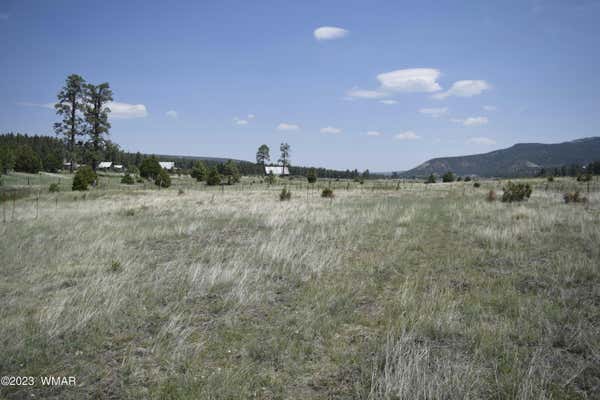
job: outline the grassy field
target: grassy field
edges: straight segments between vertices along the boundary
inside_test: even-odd
[[[0,231],[0,376],[76,376],[76,387],[0,387],[0,398],[115,399],[592,399],[600,397],[600,194],[594,181],[587,205],[562,203],[562,191],[580,185],[568,179],[548,183],[532,179],[535,189],[529,202],[508,204],[484,200],[489,189],[500,189],[502,182],[485,181],[478,190],[469,183],[427,185],[407,182],[318,182],[321,187],[333,185],[336,199],[324,199],[302,181],[284,182],[293,192],[291,201],[279,202],[280,185],[267,186],[250,177],[234,187],[205,188],[186,178],[175,178],[172,189],[158,191],[150,185],[119,186],[117,176],[104,176],[99,187],[86,193],[47,193],[47,181],[40,181],[29,196],[2,203]],[[10,177],[14,186],[26,185],[23,177]]]

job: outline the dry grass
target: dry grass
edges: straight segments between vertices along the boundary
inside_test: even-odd
[[[0,341],[0,375],[76,375],[80,384],[74,388],[1,388],[4,397],[71,398],[264,398],[478,399],[483,398],[594,398],[600,391],[600,226],[599,193],[590,193],[586,206],[563,204],[560,192],[535,190],[529,202],[518,204],[489,203],[484,196],[493,184],[484,182],[480,190],[466,184],[439,185],[405,184],[398,191],[373,188],[337,189],[335,200],[320,198],[320,191],[295,189],[291,201],[278,201],[280,187],[202,191],[187,188],[181,197],[176,190],[101,190],[84,194],[65,193],[41,195],[37,219],[32,198],[18,200],[8,222],[1,224]]]

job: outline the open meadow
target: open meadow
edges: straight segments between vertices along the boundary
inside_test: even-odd
[[[535,190],[528,202],[506,203],[485,200],[490,188],[501,194],[503,182],[483,181],[478,189],[470,182],[427,184],[405,181],[318,181],[317,188],[332,186],[336,198],[327,199],[303,180],[263,184],[261,178],[244,177],[239,185],[209,188],[186,177],[173,177],[173,187],[159,190],[153,184],[119,185],[119,176],[101,175],[99,187],[86,192],[71,192],[70,177],[14,174],[4,181],[24,195],[6,190],[0,208],[0,370],[3,375],[30,376],[56,375],[77,377],[77,386],[1,387],[0,398],[117,399],[589,399],[600,398],[600,193],[597,180],[590,191],[572,179],[530,180]],[[563,192],[578,187],[589,198],[586,204],[564,204]],[[293,191],[290,201],[278,200],[283,185]],[[63,182],[59,193],[48,193],[48,183]]]

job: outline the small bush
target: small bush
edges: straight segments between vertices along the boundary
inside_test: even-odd
[[[265,182],[269,184],[270,185],[274,184],[276,180],[276,178],[272,172],[270,172],[265,178]]]
[[[291,191],[287,190],[288,189],[284,187],[280,193],[279,197],[280,199],[280,201],[286,201],[291,199]]]
[[[180,188],[178,191],[178,195],[180,196],[185,194],[185,191],[184,190]]]
[[[473,187],[478,188],[481,186],[479,182],[474,182]]]
[[[157,186],[167,188],[171,186],[171,179],[169,175],[165,170],[161,168],[158,174],[155,179],[155,183]]]
[[[493,202],[495,201],[497,196],[496,197],[496,192],[494,190],[490,190],[487,195],[486,198],[487,201],[489,202]]]
[[[122,177],[121,182],[121,184],[124,184],[131,185],[135,183],[134,178],[128,173],[127,173]]]
[[[317,176],[316,169],[314,168],[310,168],[307,174],[307,181],[312,184],[313,182],[314,184],[317,180]]]
[[[115,260],[113,260],[111,264],[110,270],[113,272],[119,272],[122,268],[122,266],[120,262]]]
[[[576,192],[568,192],[563,195],[564,202],[568,204],[569,203],[587,203],[587,197],[583,197],[581,196],[579,191],[574,191]]]
[[[324,188],[322,192],[321,197],[326,198],[334,198],[335,196],[333,190],[329,188]]]
[[[548,182],[554,182],[554,176],[548,176],[547,179]]]
[[[434,174],[432,172],[425,182],[426,184],[435,183],[436,183],[436,178]]]
[[[465,182],[469,182],[473,179],[469,176],[466,176],[464,179]]]
[[[133,209],[127,209],[125,213],[126,216],[134,216],[135,214],[135,210]]]
[[[592,180],[592,174],[588,173],[584,174],[579,174],[576,179],[577,179],[578,182],[587,182]]]
[[[455,175],[451,172],[449,171],[442,176],[442,180],[444,183],[453,182],[456,180]]]
[[[57,183],[53,183],[49,185],[49,192],[52,193],[60,192],[60,185]]]
[[[97,180],[97,176],[90,166],[83,166],[78,169],[76,173],[73,181],[72,190],[83,191],[87,190],[88,185],[92,184]]]
[[[220,184],[221,182],[221,177],[216,168],[214,167],[209,170],[206,180],[206,184],[210,186],[215,186]]]
[[[531,186],[528,184],[524,184],[520,183],[516,184],[509,181],[503,190],[502,202],[510,202],[523,201],[528,200],[532,192]]]

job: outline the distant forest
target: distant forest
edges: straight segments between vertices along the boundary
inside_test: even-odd
[[[5,173],[11,170],[35,173],[40,171],[57,172],[63,169],[64,162],[68,159],[68,147],[64,140],[58,137],[31,135],[16,133],[0,134],[0,172]],[[226,160],[197,157],[184,157],[131,153],[123,150],[114,142],[106,140],[102,153],[101,161],[108,161],[122,165],[126,168],[139,167],[145,158],[154,157],[161,161],[174,161],[179,172],[183,174],[189,173],[196,162],[201,159],[208,168],[214,167],[221,168]],[[356,179],[383,178],[383,176],[372,174],[367,170],[361,173],[357,170],[336,170],[321,168],[314,168],[318,177],[323,178]],[[264,175],[264,167],[259,164],[247,161],[233,160],[237,165],[241,175]],[[93,160],[93,153],[83,142],[76,147],[77,153],[74,158],[81,164],[91,164]],[[297,176],[307,176],[311,168],[289,165],[290,174]]]

